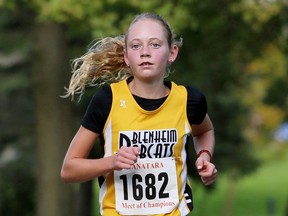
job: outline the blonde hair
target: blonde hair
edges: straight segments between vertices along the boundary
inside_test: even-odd
[[[118,82],[132,76],[132,72],[126,64],[124,60],[124,56],[126,40],[129,30],[128,30],[127,34],[113,37],[109,37],[101,39],[91,46],[87,53],[80,57],[72,61],[72,76],[70,82],[69,87],[65,88],[66,94],[62,97],[67,97],[71,96],[74,99],[75,94],[79,94],[79,100],[81,99],[86,87],[93,86],[100,86],[104,84],[109,84],[114,82]],[[166,33],[167,40],[170,47],[173,45],[180,47],[182,46],[182,38],[177,40],[168,23],[161,16],[150,13],[146,13],[135,16],[135,19],[131,22],[130,27],[139,20],[144,19],[149,19],[157,21],[163,26]],[[171,73],[168,67],[165,76],[166,77]]]
[[[71,76],[69,87],[65,88],[66,94],[62,97],[67,97],[71,96],[73,100],[75,94],[79,94],[79,101],[83,94],[86,87],[91,86],[100,86],[106,83],[110,83],[117,82],[121,80],[125,79],[132,75],[130,68],[126,64],[124,60],[124,36],[122,35],[112,38],[113,37],[108,37],[100,40],[91,46],[87,53],[80,57],[73,60],[72,65],[72,78]]]

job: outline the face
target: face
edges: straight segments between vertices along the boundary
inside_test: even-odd
[[[124,56],[126,64],[130,66],[135,79],[143,79],[148,80],[159,79],[163,79],[167,68],[167,64],[169,64],[175,60],[177,56],[178,51],[178,47],[176,46],[169,47],[166,35],[164,29],[159,22],[149,19],[143,19],[138,21],[131,26],[127,35],[126,42],[126,51]]]

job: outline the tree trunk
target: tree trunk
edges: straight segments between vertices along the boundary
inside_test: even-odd
[[[66,100],[59,97],[63,92],[63,88],[67,83],[66,79],[69,67],[66,50],[67,48],[65,41],[63,30],[60,25],[53,23],[42,23],[37,26],[35,33],[35,50],[33,74],[35,98],[36,102],[36,122],[37,134],[38,174],[37,179],[38,183],[37,188],[37,195],[36,199],[38,216],[62,216],[66,215],[73,216],[75,211],[74,198],[73,191],[71,185],[65,185],[60,178],[60,171],[63,160],[72,136],[72,117],[70,104],[69,100]]]
[[[225,203],[224,201],[222,216],[228,216],[232,215],[234,200],[235,202],[235,199],[236,183],[234,179],[229,179],[228,186],[228,190],[226,196]]]
[[[77,198],[77,211],[76,209],[77,216],[92,216],[93,214],[92,209],[93,202],[92,204],[93,198],[93,181],[88,181],[80,184],[80,189]]]

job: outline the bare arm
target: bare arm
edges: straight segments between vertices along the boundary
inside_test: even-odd
[[[108,173],[114,170],[119,170],[123,169],[128,168],[137,160],[138,149],[130,148],[126,147],[120,149],[117,155],[115,155],[98,159],[87,159],[88,155],[96,141],[98,140],[99,134],[93,132],[81,126],[71,142],[63,163],[61,173],[61,177],[63,181],[68,183],[77,182],[82,182],[90,180]]]
[[[61,173],[61,177],[64,182],[81,182],[93,179],[106,173],[113,170],[113,157],[108,157],[104,159],[87,159],[88,156],[93,146],[99,137],[99,134],[94,133],[91,131],[81,126],[71,142],[68,150],[65,157],[62,168]]]
[[[192,130],[194,143],[194,147],[197,154],[202,150],[207,150],[211,153],[211,157],[213,155],[215,142],[214,131],[212,123],[208,115],[208,113],[200,125],[192,125]],[[200,154],[195,163],[195,165],[202,180],[205,185],[209,185],[215,182],[217,175],[217,171],[214,164],[210,161],[210,157],[208,153],[206,152],[202,152],[204,153]]]
[[[197,154],[202,150],[204,149],[208,150],[213,156],[215,142],[213,125],[208,115],[208,113],[200,125],[192,125],[192,130],[194,143],[194,147]],[[209,162],[209,156],[207,155],[203,155]]]

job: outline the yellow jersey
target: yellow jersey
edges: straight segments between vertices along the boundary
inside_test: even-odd
[[[138,161],[130,169],[111,172],[106,175],[100,189],[100,213],[105,216],[128,215],[169,215],[173,216],[186,215],[192,210],[192,196],[188,181],[186,160],[187,158],[185,146],[188,137],[192,131],[187,116],[187,91],[185,87],[171,82],[171,91],[163,104],[155,110],[151,111],[144,110],[138,105],[130,91],[126,79],[117,83],[111,84],[112,96],[112,104],[111,109],[103,130],[104,144],[104,158],[115,154],[121,146],[135,146],[139,148],[139,152]]]

